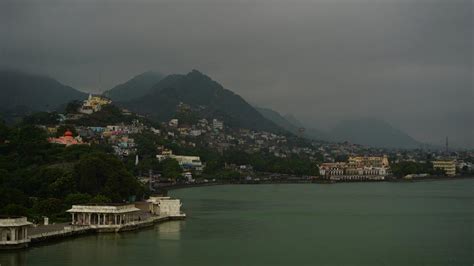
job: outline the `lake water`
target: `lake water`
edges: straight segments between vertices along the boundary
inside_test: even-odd
[[[90,235],[36,247],[23,251],[0,254],[0,265],[40,265],[44,266],[75,265],[81,266],[94,265],[241,265],[433,265],[473,265],[474,213],[473,209],[474,189],[474,179],[462,180],[403,183],[364,183],[277,185],[236,185],[190,188],[172,191],[171,195],[182,199],[184,211],[189,215],[186,221],[176,221],[163,223],[147,230],[117,234]]]

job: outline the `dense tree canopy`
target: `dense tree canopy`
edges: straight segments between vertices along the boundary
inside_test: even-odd
[[[106,153],[103,146],[94,145],[90,146],[82,145],[68,147],[48,143],[45,131],[35,126],[25,123],[18,126],[9,128],[0,123],[0,136],[2,140],[0,144],[0,196],[0,213],[14,215],[27,215],[33,219],[39,219],[43,216],[47,216],[55,220],[62,220],[67,219],[65,210],[73,204],[91,202],[123,202],[133,196],[142,197],[146,192],[121,161],[111,154]]]

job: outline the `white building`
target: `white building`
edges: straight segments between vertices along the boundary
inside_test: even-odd
[[[220,121],[216,119],[213,119],[213,123],[212,123],[214,131],[215,130],[222,130],[224,129],[224,125],[223,121]]]
[[[169,197],[156,196],[152,196],[146,201],[150,203],[150,212],[154,215],[164,216],[179,217],[183,217],[186,215],[182,213],[181,212],[181,207],[182,205],[179,199],[172,199]]]
[[[98,205],[74,205],[67,212],[71,213],[72,217],[71,224],[78,226],[89,226],[93,228],[114,229],[118,229],[136,221],[139,219],[137,212],[141,210],[137,208],[132,204],[106,204],[102,205],[96,204]]]
[[[166,151],[166,153],[164,152],[160,155],[156,155],[156,157],[160,162],[164,160],[169,158],[171,159],[175,159],[183,169],[194,169],[198,171],[202,171],[203,169],[203,165],[201,161],[199,156],[192,156],[176,155],[172,154],[172,151]]]
[[[26,217],[13,216],[9,217],[8,215],[4,217],[0,217],[0,249],[20,248],[28,246],[30,239],[28,236],[28,227],[32,225],[32,223],[28,222]]]
[[[432,162],[433,164],[433,168],[436,169],[440,169],[444,171],[445,171],[446,175],[449,176],[455,176],[456,174],[456,165],[454,160],[437,160]]]
[[[171,119],[168,124],[170,127],[173,127],[177,128],[179,124],[179,120],[177,119]]]
[[[189,133],[190,136],[196,137],[201,135],[202,133],[202,131],[198,129],[194,129],[196,130],[191,130]]]
[[[150,128],[150,129],[154,134],[158,134],[158,135],[162,132],[160,130],[153,127]]]
[[[334,163],[324,163],[319,166],[319,172],[320,176],[334,180],[384,180],[386,175],[388,175],[388,168],[384,167],[361,166],[351,163],[339,162]]]

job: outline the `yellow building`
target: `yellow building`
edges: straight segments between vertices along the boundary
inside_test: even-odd
[[[352,165],[356,167],[380,167],[387,168],[389,167],[389,163],[388,158],[385,154],[384,156],[353,156],[349,157],[348,161],[350,165]]]
[[[89,114],[96,112],[101,110],[103,106],[104,106],[109,104],[113,102],[109,99],[101,96],[94,96],[90,94],[87,100],[85,100],[82,106],[79,111],[82,113]]]
[[[433,168],[436,169],[441,169],[445,171],[447,176],[455,176],[456,174],[456,166],[454,161],[448,160],[441,160],[437,161],[433,161]]]

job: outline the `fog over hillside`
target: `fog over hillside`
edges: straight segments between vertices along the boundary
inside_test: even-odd
[[[101,92],[125,82],[138,73],[151,70],[165,74],[184,74],[193,69],[199,69],[249,102],[276,110],[283,114],[290,113],[306,124],[315,128],[330,129],[343,120],[370,117],[384,120],[420,141],[442,145],[447,135],[452,146],[474,147],[473,42],[473,2],[469,0],[333,0],[295,1],[189,0],[173,1],[151,0],[125,1],[91,1],[69,0],[42,1],[26,0],[19,1],[5,0],[0,2],[0,68],[13,68],[55,77],[64,84],[85,91]]]

